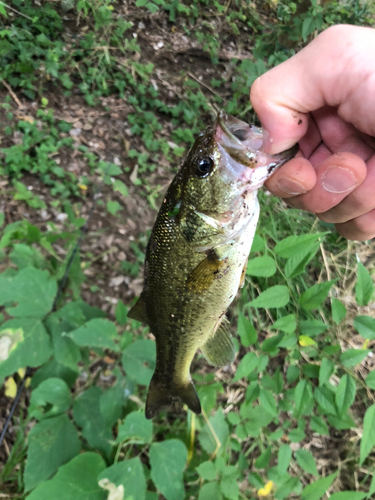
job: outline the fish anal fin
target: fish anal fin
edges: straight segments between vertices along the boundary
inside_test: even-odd
[[[148,324],[148,320],[146,310],[146,305],[144,299],[144,298],[141,293],[141,295],[137,301],[129,311],[128,313],[128,317],[137,321]]]
[[[225,366],[229,365],[234,361],[235,355],[235,347],[232,340],[230,330],[230,324],[226,316],[223,316],[219,321],[213,334],[201,348],[201,350],[204,356],[209,363],[215,366]]]
[[[179,399],[188,406],[190,410],[197,414],[201,414],[201,406],[200,401],[192,381],[188,380],[186,384],[177,386],[178,385],[164,383],[155,373],[150,383],[146,403],[145,415],[147,419],[150,419],[157,415],[163,409],[170,406],[174,401]]]
[[[203,292],[210,288],[215,279],[219,279],[229,271],[229,267],[227,263],[227,259],[219,259],[214,252],[210,252],[207,256],[190,274],[187,279],[186,285],[188,289],[194,292],[199,293]]]

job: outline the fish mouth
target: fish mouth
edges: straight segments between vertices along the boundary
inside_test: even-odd
[[[268,154],[263,151],[264,134],[261,128],[251,125],[228,114],[222,109],[218,115],[215,124],[215,138],[220,146],[226,150],[227,154],[236,162],[252,169],[263,167],[267,168],[267,179],[273,172],[295,156],[299,149],[298,144],[287,150],[277,154],[273,155]]]

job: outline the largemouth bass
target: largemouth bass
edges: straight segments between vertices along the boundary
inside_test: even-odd
[[[146,417],[151,418],[178,398],[196,413],[201,413],[201,405],[190,375],[190,365],[199,348],[209,363],[215,366],[225,366],[233,362],[235,353],[226,312],[243,283],[249,254],[257,224],[259,213],[257,191],[273,171],[295,155],[297,147],[277,155],[269,155],[261,151],[263,139],[262,130],[237,119],[221,111],[212,127],[200,134],[168,189],[151,234],[146,253],[143,290],[140,297],[129,313],[130,317],[148,324],[156,340],[156,368],[150,384],[146,404]]]

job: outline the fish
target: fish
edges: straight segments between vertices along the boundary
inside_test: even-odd
[[[257,225],[259,215],[258,190],[273,172],[296,154],[298,146],[273,156],[262,151],[264,135],[261,129],[220,111],[212,126],[200,133],[168,189],[153,227],[146,251],[144,271],[144,286],[139,298],[127,315],[148,325],[156,341],[156,367],[150,383],[146,400],[145,415],[149,420],[178,399],[196,414],[201,414],[201,404],[190,374],[192,360],[199,349],[210,364],[216,367],[230,365],[235,359],[235,349],[226,312],[244,282],[248,258]]]

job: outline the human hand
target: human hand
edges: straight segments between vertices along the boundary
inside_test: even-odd
[[[282,167],[267,181],[266,186],[272,193],[283,198],[291,206],[313,212],[323,221],[335,223],[337,231],[347,239],[366,240],[375,236],[375,29],[346,25],[338,25],[328,29],[292,58],[269,71],[257,79],[251,87],[250,100],[264,128],[270,135],[263,146],[267,152],[278,153],[299,142],[301,153]]]

